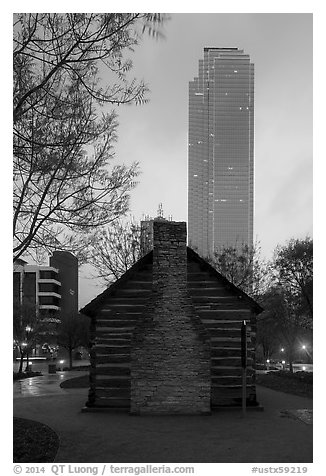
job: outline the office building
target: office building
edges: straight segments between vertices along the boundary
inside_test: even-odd
[[[198,251],[204,257],[211,255],[213,251],[225,246],[235,246],[239,248],[244,244],[253,245],[253,206],[254,184],[254,66],[250,61],[250,56],[237,48],[209,48],[204,48],[204,58],[199,61],[198,77],[189,83],[188,208],[189,245]]]
[[[78,260],[72,253],[65,251],[54,251],[50,259],[50,266],[58,269],[58,277],[61,284],[61,291],[60,312],[62,317],[69,318],[78,314]]]
[[[15,302],[24,305],[35,307],[40,317],[58,316],[60,310],[61,292],[61,283],[58,276],[58,269],[51,266],[44,266],[30,265],[22,259],[19,259],[14,262],[13,273],[13,297]]]
[[[59,251],[54,251],[49,261],[49,266],[45,265],[41,266],[29,264],[22,259],[18,259],[14,262],[13,269],[13,293],[14,305],[21,305],[38,316],[41,321],[45,324],[43,332],[44,336],[44,343],[40,342],[35,349],[35,355],[41,354],[41,348],[47,350],[49,341],[53,346],[56,342],[56,338],[59,325],[62,319],[71,317],[78,314],[78,261],[76,257],[69,252]]]

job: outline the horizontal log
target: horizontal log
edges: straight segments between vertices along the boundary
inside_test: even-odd
[[[130,405],[130,399],[114,398],[102,398],[96,397],[95,402],[92,406],[94,408],[122,408],[129,409]]]
[[[220,386],[225,387],[242,386],[242,376],[213,376],[211,377],[212,387],[218,387]],[[252,376],[248,375],[247,376],[247,385],[252,385]]]
[[[93,351],[94,351],[96,355],[108,355],[112,354],[119,355],[123,354],[124,355],[130,355],[130,346],[112,346],[110,347],[102,345],[96,345],[93,347]]]
[[[116,305],[124,305],[122,304],[129,305],[140,304],[144,305],[147,301],[148,297],[144,296],[140,293],[138,293],[132,296],[128,296],[117,294],[109,298],[110,306],[113,304]]]
[[[122,288],[117,291],[116,296],[126,297],[130,297],[131,298],[135,296],[141,295],[144,299],[145,297],[147,300],[151,293],[151,283],[146,282],[146,286],[142,288],[131,287],[129,288]]]
[[[110,320],[135,320],[137,321],[143,314],[143,312],[138,310],[134,310],[132,309],[128,311],[119,312],[112,309],[107,308],[103,308],[98,314],[97,317],[96,322],[100,321],[101,322],[105,321],[110,322]]]
[[[238,367],[234,367],[230,366],[211,367],[211,375],[212,377],[225,376],[242,376],[242,371],[241,362]],[[247,374],[251,376],[253,376],[252,375],[254,371],[252,368],[247,368]]]
[[[241,357],[241,348],[240,346],[238,347],[211,347],[211,356],[212,358],[217,357],[231,357],[235,358],[237,357]],[[248,351],[248,357],[253,357],[253,352],[250,348]]]
[[[114,328],[109,331],[106,331],[105,328],[98,328],[96,332],[96,338],[101,339],[106,339],[110,338],[110,339],[114,338],[119,339],[126,339],[130,340],[133,334],[133,331],[125,331],[125,329]]]
[[[102,378],[105,376],[101,376],[97,375],[96,378],[96,387],[111,388],[130,388],[130,378],[126,379],[122,378],[120,379],[116,377],[112,377]]]
[[[126,399],[130,399],[130,388],[101,388],[97,387],[96,390],[96,397],[113,398]]]
[[[211,358],[211,365],[212,367],[217,366],[215,367],[222,366],[233,366],[237,367],[241,366],[241,355],[239,355],[235,357],[233,356],[226,357],[228,356],[226,356]],[[252,366],[253,360],[252,358],[247,358],[247,362],[248,366]]]
[[[101,344],[111,346],[130,346],[130,338],[126,339],[113,339],[109,338],[97,337],[95,342],[97,343],[95,344]]]
[[[129,328],[134,327],[137,323],[138,322],[135,318],[131,318],[129,319],[97,319],[96,326],[97,324],[97,328],[100,327],[106,327],[113,328],[117,327],[118,328]]]
[[[128,354],[112,354],[110,355],[96,355],[95,359],[96,363],[96,364],[109,363],[115,363],[119,364],[124,363],[129,363],[130,361],[130,355]]]
[[[95,370],[95,374],[97,375],[101,375],[122,376],[129,376],[130,374],[130,368],[128,367],[124,367],[120,366],[118,367],[110,366],[106,364],[104,364],[105,366],[101,365],[97,365]]]
[[[235,327],[231,328],[225,327],[218,327],[214,328],[209,328],[209,329],[208,333],[211,338],[220,337],[226,337],[224,336],[231,337],[236,337],[240,336],[241,338],[241,329]]]

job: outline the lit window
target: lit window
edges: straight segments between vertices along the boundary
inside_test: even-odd
[[[237,73],[238,71],[239,70],[234,70],[234,73]]]
[[[196,96],[203,96],[203,93],[197,93],[199,92],[195,93]]]
[[[239,107],[240,110],[242,110],[242,107]]]
[[[228,94],[226,91],[225,95],[227,96]]]
[[[192,175],[195,177],[198,177],[198,175],[196,174]]]

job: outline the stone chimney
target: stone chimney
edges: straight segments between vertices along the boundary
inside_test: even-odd
[[[131,413],[138,414],[208,414],[210,410],[211,381],[210,376],[210,347],[205,329],[195,310],[187,291],[187,267],[186,222],[153,221],[153,275],[152,292],[142,320],[135,330],[131,345]]]

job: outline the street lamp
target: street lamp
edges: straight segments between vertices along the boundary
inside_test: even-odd
[[[29,335],[29,333],[33,330],[30,325],[25,326],[26,336],[27,341],[28,341]],[[28,371],[30,370],[29,357],[29,351],[27,351],[26,356],[26,371]]]

